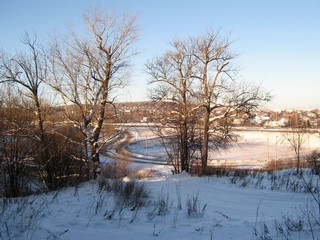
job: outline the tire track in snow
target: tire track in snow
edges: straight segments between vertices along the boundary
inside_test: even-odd
[[[104,155],[109,158],[118,161],[124,161],[138,163],[146,164],[163,165],[171,165],[166,160],[161,157],[145,156],[147,155],[137,154],[128,151],[127,146],[132,143],[137,142],[137,140],[135,140],[136,132],[137,131],[129,130],[131,131],[127,130],[120,134],[120,135],[113,145],[108,149],[105,151]]]

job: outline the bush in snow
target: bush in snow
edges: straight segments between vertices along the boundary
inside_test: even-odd
[[[314,150],[314,151],[310,153],[307,157],[307,161],[309,164],[314,174],[319,175],[320,175],[320,151],[318,151]]]
[[[128,182],[114,181],[112,185],[112,190],[118,200],[126,206],[134,208],[142,206],[146,204],[146,200],[149,198],[149,194],[147,189],[145,185],[144,184],[133,181]]]
[[[0,196],[5,197],[15,197],[27,195],[31,193],[29,175],[30,170],[30,166],[32,158],[28,154],[30,145],[30,141],[25,137],[15,136],[9,135],[7,136],[2,136],[0,139]]]
[[[195,194],[194,194],[191,196],[188,195],[186,205],[186,212],[188,217],[196,218],[203,217],[204,214],[207,206],[207,204],[206,204],[202,206],[201,207],[201,203],[199,197],[199,193]]]
[[[133,181],[125,182],[118,180],[110,180],[100,176],[98,179],[98,191],[100,195],[104,196],[105,191],[111,193],[114,199],[114,205],[112,210],[107,210],[104,215],[107,219],[112,219],[114,215],[117,211],[121,216],[121,212],[126,208],[130,208],[135,213],[133,217],[132,222],[135,218],[139,208],[146,205],[150,195],[149,191],[145,185],[145,184]]]
[[[165,193],[163,189],[160,190],[159,194],[153,204],[153,208],[148,214],[148,219],[151,220],[159,216],[162,217],[170,213],[171,203],[168,192]]]
[[[26,197],[22,198],[0,199],[1,206],[0,213],[1,218],[0,225],[0,239],[33,239],[33,235],[38,229],[42,218],[49,212],[50,208],[50,203],[49,199],[40,195],[32,195],[34,196]]]
[[[128,176],[129,172],[128,166],[129,164],[129,162],[123,161],[115,161],[113,162],[104,164],[103,168],[102,169],[102,176],[109,179],[122,179],[127,176]]]

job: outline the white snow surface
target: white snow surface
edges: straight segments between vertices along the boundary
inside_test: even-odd
[[[309,225],[306,216],[311,220],[319,218],[318,207],[313,197],[306,189],[305,184],[301,179],[293,175],[295,169],[276,172],[272,174],[261,173],[256,176],[193,177],[185,173],[177,175],[172,175],[170,166],[133,163],[134,167],[141,167],[146,170],[150,168],[159,172],[157,177],[135,181],[139,184],[144,184],[151,195],[146,205],[135,209],[128,207],[116,210],[117,202],[113,193],[105,190],[99,190],[98,185],[99,180],[83,183],[76,187],[66,188],[58,191],[35,195],[23,198],[10,199],[0,199],[0,239],[71,239],[83,240],[92,239],[128,239],[132,240],[159,239],[209,240],[216,239],[320,239],[320,225]],[[278,142],[279,138],[276,133],[242,132],[240,144],[219,155],[213,154],[209,157],[214,161],[240,161],[245,164],[249,164],[254,160],[264,161],[269,158],[282,158],[292,154],[288,144]],[[137,132],[136,137],[137,142],[127,148],[138,155],[157,157],[161,156],[161,147],[154,141],[151,133]],[[306,169],[304,175],[307,182],[311,182],[315,190],[319,191],[319,176],[314,176]],[[302,224],[302,230],[296,230],[282,233],[276,230],[275,226],[281,226],[285,230],[290,221],[294,224]],[[197,199],[194,207],[198,211],[196,215],[188,213],[187,203],[192,199]],[[319,144],[318,139],[311,137],[306,147],[308,151],[316,148]],[[113,218],[106,217],[114,210]],[[126,178],[125,181],[134,181]]]
[[[213,165],[232,165],[239,168],[253,168],[262,167],[271,161],[284,160],[291,160],[295,161],[296,157],[294,150],[289,143],[285,140],[280,131],[254,130],[256,131],[239,131],[235,132],[239,137],[238,143],[233,143],[228,149],[218,151],[220,152],[213,151],[209,152],[209,159],[208,164]],[[140,157],[148,157],[152,156],[165,159],[165,150],[161,145],[160,140],[150,131],[135,129],[136,141],[127,146],[128,151]],[[320,145],[319,133],[310,133],[308,136],[302,147],[302,156],[311,152],[311,151],[319,149]]]
[[[259,176],[260,181],[252,177],[246,179],[226,177],[192,177],[185,173],[177,175],[165,175],[159,178],[143,180],[138,183],[144,184],[151,193],[151,197],[148,204],[136,210],[128,208],[117,210],[112,218],[108,220],[105,214],[114,210],[115,200],[112,193],[104,190],[98,191],[98,181],[92,181],[82,184],[77,188],[68,188],[55,192],[30,196],[23,199],[16,199],[5,205],[2,198],[1,215],[1,232],[0,239],[75,239],[79,240],[94,239],[130,239],[134,240],[157,239],[258,239],[262,236],[271,237],[266,239],[285,239],[275,231],[275,221],[284,224],[285,218],[295,221],[302,220],[302,212],[308,209],[317,214],[317,207],[311,195],[301,189],[297,192],[282,189],[272,190],[271,185],[271,174],[263,173]],[[313,239],[308,225],[304,219],[304,231],[290,232],[290,239]],[[197,216],[188,216],[187,199],[193,199],[198,196],[197,208],[201,210],[206,206],[204,211]],[[167,203],[165,214],[159,214],[159,202]],[[320,238],[320,229],[313,228],[316,239]],[[286,171],[276,173],[279,178],[285,175]],[[177,205],[181,194],[181,210]],[[264,231],[266,225],[269,232]],[[242,184],[247,181],[246,187]]]

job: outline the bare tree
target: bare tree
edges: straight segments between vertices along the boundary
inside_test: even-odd
[[[195,116],[194,118],[195,109],[194,100],[192,96],[192,83],[193,69],[195,65],[194,59],[190,52],[192,52],[186,48],[190,47],[187,43],[177,39],[171,43],[172,49],[167,51],[161,56],[155,59],[151,63],[147,64],[147,70],[151,77],[149,84],[152,84],[156,86],[151,90],[151,98],[155,101],[167,101],[167,106],[171,109],[166,109],[162,108],[157,111],[162,118],[161,121],[166,127],[168,133],[168,129],[172,130],[170,136],[171,141],[169,141],[171,148],[178,154],[173,154],[171,150],[168,154],[171,158],[175,166],[179,166],[175,171],[189,171],[190,165],[191,151],[194,146],[193,142],[194,138],[193,132],[195,124]],[[173,159],[179,159],[177,162]],[[176,148],[171,147],[176,146]]]
[[[270,94],[263,91],[260,86],[256,86],[248,83],[238,83],[236,78],[238,70],[231,64],[236,55],[230,51],[231,42],[226,38],[221,38],[218,33],[208,32],[203,36],[192,38],[193,50],[193,55],[197,62],[197,68],[193,77],[199,81],[199,89],[197,95],[199,106],[204,109],[202,124],[203,135],[202,148],[202,174],[206,174],[208,159],[210,137],[216,150],[222,147],[225,147],[227,143],[235,139],[230,133],[227,120],[231,115],[236,115],[242,111],[247,112],[258,106],[261,101],[270,101]],[[221,126],[221,119],[224,119],[224,124]]]
[[[37,129],[33,133],[33,135],[29,134],[29,136],[32,136],[40,143],[39,156],[39,161],[46,171],[46,183],[50,189],[54,181],[54,176],[52,175],[50,158],[48,146],[48,142],[46,136],[45,120],[47,113],[47,108],[44,100],[41,96],[41,91],[42,93],[44,83],[47,79],[48,75],[47,66],[43,52],[37,44],[37,38],[35,34],[32,38],[26,33],[22,39],[22,42],[26,45],[28,52],[24,54],[20,52],[12,56],[3,52],[1,53],[0,60],[1,61],[0,66],[1,70],[0,83],[8,83],[14,86],[14,89],[19,92],[21,99],[25,99],[25,101],[29,101],[31,106],[30,110],[34,113],[35,121],[37,125]],[[27,129],[30,131],[32,128]]]
[[[296,169],[297,174],[300,174],[301,172],[301,151],[303,148],[303,146],[307,140],[309,136],[308,137],[308,133],[306,129],[301,127],[295,127],[297,128],[293,128],[288,131],[282,133],[282,135],[283,139],[289,143],[291,147],[294,151],[296,155],[297,161],[297,171]]]
[[[86,154],[88,160],[93,163],[93,169],[94,177],[96,177],[96,169],[99,163],[99,153],[102,146],[99,141],[108,103],[113,103],[112,94],[115,89],[119,87],[123,87],[129,75],[128,73],[129,61],[136,53],[133,48],[134,43],[138,40],[138,28],[135,22],[135,17],[110,15],[95,9],[84,14],[84,21],[87,27],[85,34],[77,34],[71,31],[62,41],[54,40],[51,51],[51,70],[54,80],[49,83],[60,95],[66,107],[66,114],[69,120],[79,127],[84,136],[84,147]]]
[[[185,41],[177,40],[172,44],[174,50],[166,52],[163,56],[147,66],[152,79],[149,83],[157,83],[157,89],[153,89],[153,97],[159,99],[164,98],[176,102],[177,109],[173,109],[170,113],[170,117],[176,116],[176,126],[180,126],[181,140],[180,150],[181,162],[188,162],[183,160],[188,156],[187,150],[190,145],[189,138],[195,140],[194,136],[189,136],[188,129],[192,124],[190,126],[190,121],[195,115],[199,119],[198,123],[202,133],[197,133],[197,138],[203,139],[198,145],[201,149],[197,150],[201,155],[202,174],[206,173],[208,158],[209,147],[216,151],[223,148],[226,148],[230,142],[237,140],[236,136],[230,132],[230,124],[227,120],[243,112],[248,112],[254,108],[258,107],[261,101],[268,101],[270,98],[270,94],[264,92],[260,86],[256,86],[250,83],[238,82],[236,78],[237,69],[232,66],[231,62],[236,56],[230,52],[230,43],[228,39],[221,39],[217,33],[209,32],[203,36],[191,38]]]
[[[2,53],[1,58],[1,64],[2,74],[1,78],[0,83],[11,83],[17,86],[23,96],[27,97],[33,102],[35,114],[37,118],[37,122],[40,135],[40,139],[44,146],[46,141],[45,138],[44,121],[45,117],[45,113],[42,108],[41,103],[41,86],[46,78],[47,76],[47,66],[43,60],[43,56],[39,50],[36,45],[36,35],[32,38],[26,33],[22,41],[27,47],[31,54],[25,54],[19,53],[14,56],[10,57],[6,56],[6,54]]]

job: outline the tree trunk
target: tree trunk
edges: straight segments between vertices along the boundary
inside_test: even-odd
[[[188,155],[188,134],[187,123],[188,122],[184,121],[182,126],[181,133],[181,157],[180,155],[181,161],[181,169],[182,173],[184,171],[189,172]]]
[[[42,111],[39,100],[37,92],[33,92],[34,97],[33,95],[34,104],[36,108],[36,113],[38,125],[38,129],[39,131],[42,150],[41,148],[39,156],[40,157],[40,161],[44,168],[46,173],[46,184],[49,189],[54,189],[56,188],[55,183],[55,179],[50,160],[50,155],[46,138],[45,133],[45,129],[43,124],[44,120],[42,115]]]
[[[92,136],[90,140],[91,155],[93,167],[93,173],[94,179],[96,179],[98,174],[98,172],[97,171],[100,163],[99,154],[99,144],[98,142],[102,128],[104,120],[105,114],[105,109],[107,101],[107,97],[105,96],[101,103],[99,111],[98,118],[95,128],[94,128]]]
[[[297,174],[298,176],[301,172],[300,171],[300,147],[298,147],[297,152]]]
[[[98,148],[98,143],[96,142],[90,142],[91,155],[92,165],[92,171],[94,179],[96,179],[98,175],[98,169],[100,162]]]
[[[105,52],[107,56],[107,60],[105,64],[104,77],[102,83],[103,81],[103,91],[102,98],[100,104],[99,109],[96,126],[95,127],[92,134],[90,141],[91,150],[93,167],[93,173],[94,179],[96,179],[98,174],[97,170],[98,170],[100,162],[99,155],[99,144],[98,142],[102,128],[105,116],[105,109],[106,107],[109,94],[109,81],[111,77],[111,56],[110,49],[106,50],[108,51],[104,51]],[[103,49],[101,48],[99,49],[103,51]]]
[[[204,175],[206,174],[207,170],[208,153],[209,149],[209,125],[210,111],[209,107],[206,107],[203,126],[203,138],[202,155],[202,170],[201,174]]]

